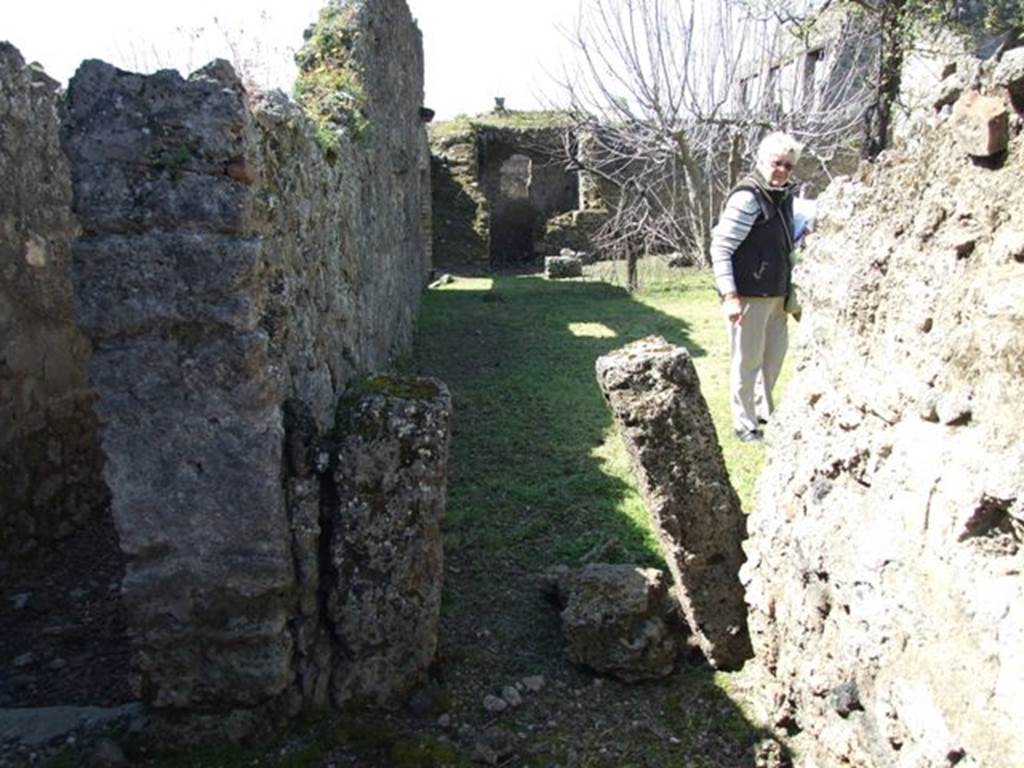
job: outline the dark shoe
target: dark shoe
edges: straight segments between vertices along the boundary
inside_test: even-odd
[[[766,418],[762,417],[758,417],[758,421],[759,425],[766,425],[768,424],[768,420]]]
[[[763,440],[763,433],[759,430],[735,430],[734,433],[737,438],[742,442],[746,443],[753,442],[759,442]]]

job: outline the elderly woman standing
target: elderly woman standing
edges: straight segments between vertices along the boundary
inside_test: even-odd
[[[767,135],[759,145],[754,171],[739,182],[731,192],[712,235],[711,257],[716,287],[721,297],[731,348],[730,382],[732,415],[736,437],[745,442],[762,440],[761,427],[773,410],[772,390],[780,373],[788,342],[785,302],[789,290],[793,241],[793,186],[789,177],[803,147],[788,134],[779,132]]]

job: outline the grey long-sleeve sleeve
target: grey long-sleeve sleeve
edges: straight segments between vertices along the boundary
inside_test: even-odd
[[[712,239],[710,253],[715,285],[720,295],[737,292],[733,274],[732,255],[750,232],[759,211],[759,205],[753,192],[746,190],[739,190],[729,197],[719,220],[712,232]]]

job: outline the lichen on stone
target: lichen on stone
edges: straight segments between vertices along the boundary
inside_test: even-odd
[[[428,379],[382,375],[378,375],[357,380],[350,385],[349,392],[356,396],[379,394],[404,399],[417,399],[424,400],[433,399],[438,396],[438,387],[433,380]]]

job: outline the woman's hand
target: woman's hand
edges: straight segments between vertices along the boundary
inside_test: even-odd
[[[726,318],[731,322],[737,324],[742,324],[742,309],[738,295],[734,293],[728,293],[723,296],[722,300],[721,309]]]

